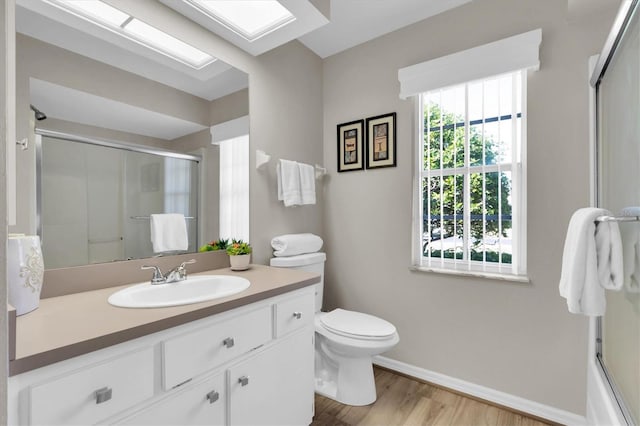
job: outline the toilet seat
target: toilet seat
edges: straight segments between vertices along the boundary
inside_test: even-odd
[[[389,322],[380,318],[370,315],[358,312],[350,311],[338,308],[321,316],[320,321],[323,327],[333,333],[350,338],[369,340],[384,340],[388,339],[396,334],[396,328]]]

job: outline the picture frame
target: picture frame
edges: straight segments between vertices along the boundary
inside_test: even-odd
[[[337,125],[337,172],[343,172],[359,170],[363,170],[365,162],[364,157],[364,119],[353,121]]]
[[[396,112],[386,114],[367,118],[366,123],[367,146],[366,153],[366,168],[370,169],[388,167],[393,167],[397,166],[396,157]]]

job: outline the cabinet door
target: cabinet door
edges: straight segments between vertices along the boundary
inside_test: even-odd
[[[140,426],[147,425],[159,426],[164,425],[225,425],[226,393],[224,389],[225,381],[224,373],[220,373],[200,383],[189,386],[185,385],[185,389],[178,391],[174,395],[155,404],[149,408],[126,419],[119,424]]]
[[[293,425],[297,426],[310,424],[312,419],[314,395],[313,372],[313,327],[307,327],[298,332],[280,340],[277,344],[234,366],[228,370],[229,384],[229,420],[231,425],[275,425],[282,426]]]

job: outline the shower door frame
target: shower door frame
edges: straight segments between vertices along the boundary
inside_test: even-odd
[[[163,157],[187,160],[195,162],[197,165],[198,185],[195,211],[197,212],[195,219],[196,253],[201,241],[200,242],[201,219],[202,217],[200,196],[202,189],[203,175],[204,171],[203,162],[203,156],[195,154],[189,154],[166,150],[149,146],[107,139],[83,136],[41,128],[35,127],[34,132],[36,137],[35,141],[36,161],[36,233],[43,241],[42,204],[42,143],[42,138],[45,137],[67,141],[121,150],[130,152],[148,154]]]
[[[611,30],[606,40],[602,51],[598,57],[591,75],[590,82],[593,99],[593,149],[594,155],[592,160],[593,176],[593,194],[596,207],[601,205],[600,179],[601,173],[599,161],[600,155],[599,145],[600,139],[598,93],[599,85],[634,14],[639,6],[640,0],[623,0]],[[628,426],[636,425],[634,418],[603,359],[603,319],[600,315],[592,323],[595,327],[595,353],[591,353],[589,357],[595,355],[595,363],[601,378],[608,387],[607,391],[619,410],[619,412]]]

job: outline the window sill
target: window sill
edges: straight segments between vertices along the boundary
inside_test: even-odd
[[[517,275],[501,273],[497,273],[477,271],[464,271],[423,266],[413,265],[409,267],[409,271],[424,273],[433,273],[446,275],[461,276],[480,278],[484,278],[494,280],[512,282],[524,284],[529,284],[530,280],[528,276],[524,275]]]

